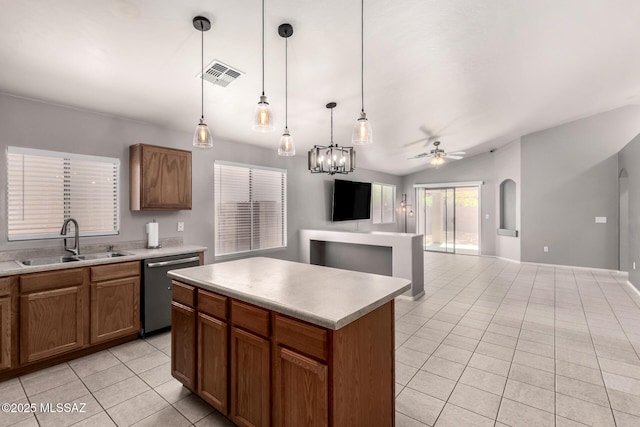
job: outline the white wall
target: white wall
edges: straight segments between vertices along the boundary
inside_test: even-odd
[[[398,231],[399,224],[375,226],[369,221],[330,222],[330,212],[333,177],[307,172],[306,152],[290,158],[278,157],[276,150],[279,134],[275,132],[264,135],[266,140],[272,140],[273,150],[232,141],[224,141],[214,137],[214,148],[210,150],[194,149],[191,144],[192,134],[122,118],[0,94],[0,148],[2,165],[6,164],[6,146],[18,146],[121,158],[120,189],[121,223],[120,236],[82,238],[80,243],[95,243],[116,244],[120,242],[145,239],[144,224],[154,219],[160,223],[160,238],[181,236],[186,244],[209,246],[205,260],[208,264],[214,261],[214,219],[213,166],[215,159],[281,168],[288,170],[288,248],[265,254],[269,256],[298,261],[298,230],[303,228]],[[128,167],[128,146],[143,143],[192,150],[193,200],[191,211],[153,212],[131,212],[128,207],[129,186]],[[7,242],[6,217],[6,173],[1,173],[0,179],[0,251],[25,248],[62,246],[60,240],[41,240],[14,242]],[[358,168],[354,174],[334,176],[343,179],[371,182],[376,181],[400,186],[402,181],[399,177]],[[177,232],[177,221],[185,221],[185,233]],[[197,122],[197,116],[194,120],[194,129]]]

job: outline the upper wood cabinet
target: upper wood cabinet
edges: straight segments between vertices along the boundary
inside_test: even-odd
[[[136,211],[145,210],[190,210],[192,206],[192,160],[190,151],[181,150],[144,144],[130,145],[130,210]]]

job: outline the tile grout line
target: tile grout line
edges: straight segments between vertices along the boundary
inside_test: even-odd
[[[509,381],[509,375],[511,371],[513,364],[513,359],[515,358],[519,339],[524,323],[524,319],[526,318],[526,314],[531,296],[535,287],[536,280],[539,269],[537,266],[535,272],[527,300],[527,302],[518,333],[518,337],[516,337],[516,346],[513,353],[511,360],[509,363],[509,369],[507,373],[506,379],[502,394],[495,417],[494,426],[498,423],[498,419],[503,399],[505,399],[504,395],[507,385]],[[521,272],[522,267],[519,268],[518,272]],[[555,415],[554,417],[554,423],[555,421]],[[506,398],[508,400],[512,400],[507,398]]]
[[[459,383],[461,377],[468,366],[468,363],[475,353],[475,349],[480,343],[489,326],[491,325],[491,321],[495,316],[503,302],[512,286],[517,276],[521,269],[521,267],[519,267],[517,272],[514,276],[514,278],[511,282],[508,289],[505,291],[500,303],[495,310],[495,311],[488,323],[487,328],[484,329],[483,334],[476,345],[469,360],[464,364],[464,368],[460,376],[456,381],[454,387],[445,401],[445,405],[443,407],[443,411],[445,406],[449,403],[449,400],[455,389]],[[494,283],[496,279],[507,267],[506,263],[505,265],[500,271],[495,274],[491,280],[470,306],[461,317],[452,329],[445,336],[438,345],[434,351],[423,365],[427,363],[447,337],[452,334],[452,332],[462,319],[473,307],[476,302],[484,295],[486,291],[490,289]],[[460,291],[453,296],[449,302],[454,301],[457,296],[465,290],[467,289],[469,285],[483,273],[487,270],[495,266],[497,261],[491,263],[474,277],[465,287],[460,289]],[[467,408],[462,408],[468,411],[487,418],[489,418],[483,415],[473,411]],[[442,412],[442,409],[435,420],[434,425],[436,424]],[[465,385],[482,391],[486,391],[473,386],[462,383]],[[438,312],[442,310],[448,304],[447,302]],[[495,425],[497,414],[496,412],[496,418],[493,419]],[[450,403],[453,405],[460,407],[460,406]]]
[[[607,388],[599,358],[598,358],[596,349],[591,332],[591,329],[587,320],[586,319],[586,313],[584,309],[584,305],[582,295],[580,291],[580,286],[578,285],[578,281],[575,274],[575,270],[571,269],[572,275],[574,279],[575,284],[578,296],[587,327],[589,333],[589,337],[594,350],[596,360],[604,386],[605,391],[609,404],[609,408],[615,427],[617,424],[611,403],[611,402]],[[593,278],[593,274],[591,271],[590,273]],[[601,289],[598,290],[602,293]],[[594,276],[594,280],[597,282]]]
[[[409,380],[405,386],[402,388],[408,388],[412,390],[415,390],[410,387],[408,387],[409,382],[411,381],[420,370],[422,370],[422,366],[424,366],[437,350],[445,339],[450,335],[452,330],[457,326],[459,322],[469,311],[477,301],[491,285],[494,280],[495,280],[495,275],[491,282],[487,283],[487,285],[483,291],[475,300],[473,304],[470,304],[470,307],[466,310],[464,315],[462,315],[460,319],[454,326],[445,336],[431,354],[429,354],[427,359],[421,366],[417,371]],[[441,308],[434,313],[429,319],[430,320],[432,319],[450,303],[462,292],[476,279],[483,273],[487,270],[495,265],[495,262],[492,262],[489,264],[479,272],[473,277],[468,284],[463,287],[444,304],[443,304]],[[445,401],[445,405],[443,405],[443,408],[439,413],[434,422],[434,426],[439,418],[442,411],[448,402],[449,397],[453,392],[453,388],[452,390],[449,394],[449,395]],[[459,277],[463,274],[461,273],[456,276],[447,283],[452,283],[455,279],[455,278]],[[456,385],[454,385],[454,390],[459,380],[459,377],[457,381],[456,379]],[[403,413],[403,415],[407,416],[413,419],[415,419],[408,415]],[[442,377],[441,375],[435,374],[433,374],[443,378],[447,377]],[[427,297],[427,300],[424,301],[425,302],[429,301]],[[423,325],[424,327],[428,321]],[[501,271],[501,273],[504,269],[504,267]],[[412,337],[415,333],[411,335]],[[466,366],[465,364],[465,370],[466,368],[467,364]],[[421,422],[422,421],[416,420],[417,421]],[[443,332],[445,331],[441,331],[439,332]],[[430,373],[432,372],[426,371]],[[441,400],[443,399],[439,399],[437,400]],[[450,380],[450,378],[447,378],[448,379]],[[444,359],[447,360],[449,359]],[[432,397],[434,396],[429,396]],[[469,411],[472,412],[474,411]],[[482,414],[477,414],[480,415]]]
[[[612,313],[619,325],[621,330],[637,357],[640,359],[640,355],[637,349],[632,345],[628,337],[627,333],[622,324],[615,310],[610,301],[599,282],[595,274],[593,277],[596,283],[608,305]],[[620,285],[616,280],[616,284],[620,287]],[[596,353],[597,355],[597,348]],[[605,385],[606,388],[606,382]]]

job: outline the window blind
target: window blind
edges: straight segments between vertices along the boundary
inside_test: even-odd
[[[220,256],[273,248],[286,247],[286,212],[287,202],[286,181],[287,175],[286,170],[266,168],[257,166],[223,162],[216,162],[214,166],[215,194],[215,255]]]
[[[374,183],[373,185],[372,210],[372,219],[374,224],[395,223],[395,186],[386,184]]]
[[[81,236],[89,236],[117,234],[119,230],[119,206],[118,197],[119,159],[31,149],[18,147],[7,147],[7,220],[8,240],[23,240],[59,237],[62,224],[66,218],[75,218],[78,222]]]

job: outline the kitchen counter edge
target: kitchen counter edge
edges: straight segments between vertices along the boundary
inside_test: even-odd
[[[297,309],[291,306],[282,304],[278,302],[247,293],[238,291],[225,286],[220,286],[210,282],[198,280],[181,274],[174,271],[169,271],[168,276],[177,281],[232,298],[270,310],[332,330],[338,330],[382,306],[403,293],[411,287],[411,282],[407,279],[392,278],[396,280],[405,280],[407,284],[381,298],[337,320],[329,319],[310,312]]]
[[[6,261],[0,262],[0,277],[17,275],[48,271],[61,270],[65,269],[117,263],[169,256],[208,251],[207,247],[192,245],[186,245],[182,246],[169,246],[156,249],[149,249],[145,248],[122,250],[129,255],[91,260],[83,260],[66,263],[34,266],[21,266],[15,261]]]

